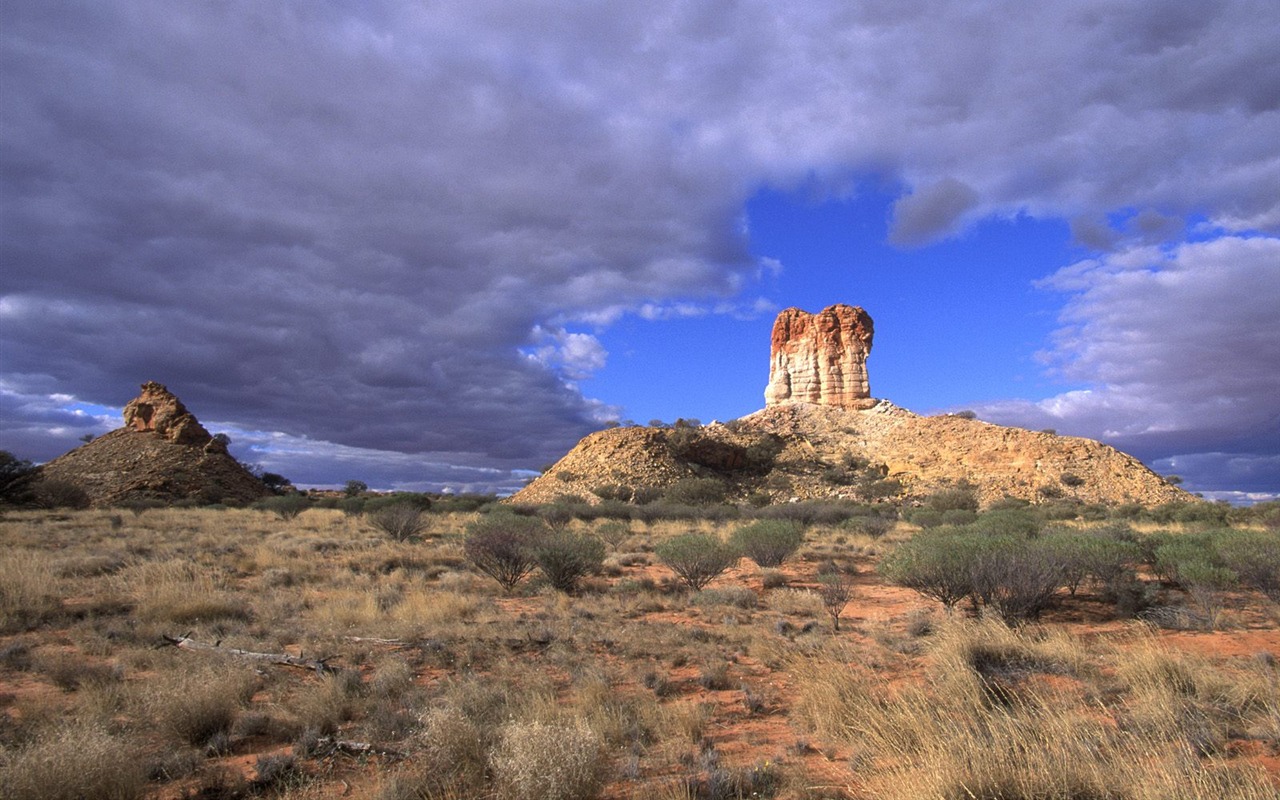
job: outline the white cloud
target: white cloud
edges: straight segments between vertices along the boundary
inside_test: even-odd
[[[1071,265],[1046,282],[1047,286],[1072,293],[1046,360],[1066,379],[1091,385],[1039,401],[1007,401],[987,404],[979,409],[985,418],[1036,428],[1051,428],[1110,440],[1139,451],[1156,452],[1176,446],[1227,450],[1251,465],[1248,480],[1280,482],[1280,461],[1265,455],[1280,447],[1280,283],[1280,238],[1226,236],[1215,240],[1162,247],[1141,247]],[[1232,480],[1232,470],[1218,469],[1219,479]],[[1197,473],[1211,475],[1202,459]]]

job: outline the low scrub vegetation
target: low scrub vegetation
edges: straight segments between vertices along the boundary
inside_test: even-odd
[[[735,563],[739,557],[736,550],[714,535],[698,533],[688,533],[676,536],[660,543],[655,550],[658,556],[690,590],[699,591]]]
[[[729,541],[729,545],[761,567],[777,567],[798,550],[804,541],[804,529],[800,524],[785,520],[763,520],[748,524],[735,530]]]
[[[397,504],[360,491],[287,518],[263,509],[4,510],[0,528],[0,796],[11,797],[310,797],[343,794],[389,800],[432,798],[1025,798],[1274,798],[1274,753],[1280,751],[1280,707],[1275,645],[1280,557],[1268,512],[1046,508],[1007,503],[983,512],[954,496],[911,513],[964,515],[965,522],[922,527],[886,505],[834,502],[698,509],[616,500],[597,514],[573,497],[539,509],[475,503],[456,511],[410,504],[430,531],[401,537],[379,529],[372,518]],[[1187,521],[1153,522],[1167,512]]]

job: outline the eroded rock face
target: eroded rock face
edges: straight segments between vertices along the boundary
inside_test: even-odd
[[[142,393],[124,407],[123,416],[126,428],[133,431],[154,432],[171,442],[198,446],[217,445],[209,433],[185,407],[182,402],[163,385],[157,382],[149,381],[141,386]]]
[[[778,315],[772,331],[770,376],[765,392],[766,406],[807,403],[850,409],[868,409],[876,403],[871,399],[866,364],[872,346],[873,320],[862,308],[838,303],[814,315],[796,308],[786,309]]]

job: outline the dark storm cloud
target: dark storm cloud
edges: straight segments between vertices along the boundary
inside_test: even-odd
[[[978,197],[970,187],[950,177],[902,197],[895,203],[889,235],[890,242],[903,246],[919,246],[956,231],[960,228],[963,215],[978,205]]]
[[[1189,12],[1183,2],[812,3],[780,13],[774,3],[704,4],[223,2],[98,1],[6,5],[0,27],[0,182],[0,332],[4,387],[24,397],[57,392],[118,407],[150,377],[169,383],[201,416],[363,448],[540,463],[590,427],[602,410],[565,381],[603,363],[604,352],[564,324],[692,301],[712,304],[735,298],[757,267],[748,256],[742,205],[756,187],[812,183],[838,193],[868,173],[905,187],[895,215],[895,239],[917,245],[985,216],[1019,213],[1097,220],[1119,208],[1161,210],[1135,224],[1148,238],[1167,234],[1163,220],[1198,213],[1225,230],[1280,230],[1280,82],[1273,50],[1280,10],[1264,0],[1221,3]]]

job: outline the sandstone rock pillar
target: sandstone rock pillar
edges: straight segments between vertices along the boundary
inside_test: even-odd
[[[860,307],[836,304],[814,315],[796,308],[786,309],[778,315],[772,331],[770,377],[765,391],[766,407],[794,403],[810,403],[850,409],[864,409],[873,406],[865,361],[872,347],[873,325],[871,317]]]

